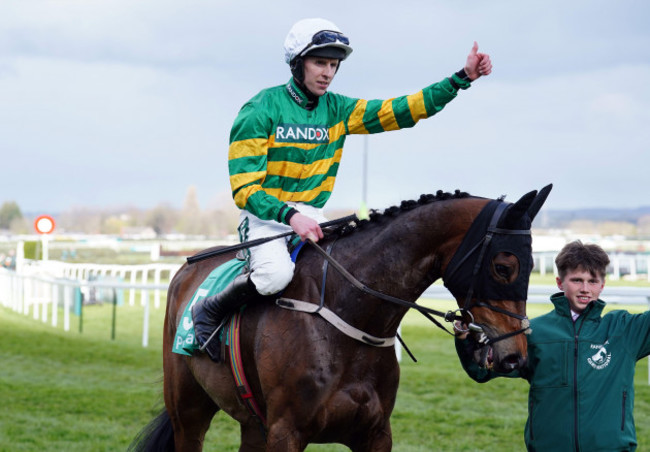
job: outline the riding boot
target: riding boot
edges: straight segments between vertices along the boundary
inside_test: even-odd
[[[192,308],[192,316],[196,339],[199,344],[208,354],[213,361],[219,362],[220,356],[220,342],[217,336],[210,338],[214,331],[220,326],[226,317],[238,308],[260,296],[250,278],[250,273],[244,273],[235,277],[235,279],[218,294],[204,298],[195,304]]]

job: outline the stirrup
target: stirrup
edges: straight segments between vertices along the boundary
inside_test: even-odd
[[[204,352],[209,344],[218,332],[224,327],[226,323],[229,319],[229,317],[225,317],[221,322],[214,330],[205,342],[199,347],[199,351]]]

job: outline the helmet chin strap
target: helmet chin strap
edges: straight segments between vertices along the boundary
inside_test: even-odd
[[[304,59],[301,57],[296,57],[292,62],[290,66],[293,78],[297,85],[303,92],[307,98],[307,103],[305,106],[306,109],[311,111],[318,105],[319,97],[311,92],[304,83]]]
[[[308,98],[310,104],[312,104],[314,109],[318,102],[319,96],[315,95],[308,89],[304,83],[304,58],[299,56],[299,57],[294,58],[290,64],[290,68],[292,75],[298,86],[305,94]],[[340,67],[342,60],[339,60],[335,73],[336,74]]]
[[[290,66],[291,72],[294,79],[303,89],[304,75],[304,61],[302,57],[297,57],[291,62]]]

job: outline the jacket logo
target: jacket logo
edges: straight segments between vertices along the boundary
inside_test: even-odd
[[[287,82],[286,88],[288,92],[293,99],[298,105],[302,105],[303,101],[303,98],[295,91],[291,85],[290,81],[288,84]]]
[[[329,142],[329,128],[325,126],[318,126],[302,124],[279,124],[276,129],[275,138],[275,142],[298,143],[324,143]]]
[[[595,369],[599,370],[603,369],[608,366],[611,360],[611,353],[606,350],[605,345],[609,345],[607,341],[604,345],[598,345],[592,344],[590,348],[598,350],[592,356],[587,359],[588,363]]]

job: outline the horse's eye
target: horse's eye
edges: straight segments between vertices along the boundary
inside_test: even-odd
[[[491,263],[491,276],[498,284],[511,284],[516,280],[519,273],[519,263],[516,256],[507,252],[499,252],[493,259]]]
[[[509,267],[506,266],[501,264],[497,264],[494,266],[496,274],[506,279],[508,279],[510,275],[510,271]]]

